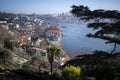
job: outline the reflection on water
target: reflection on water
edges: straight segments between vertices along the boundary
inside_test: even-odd
[[[114,45],[109,44],[105,44],[105,41],[100,39],[90,38],[86,37],[86,34],[90,33],[88,32],[93,32],[91,29],[86,27],[87,25],[84,23],[78,23],[80,24],[76,23],[59,23],[60,26],[64,26],[66,27],[61,27],[61,29],[63,33],[62,44],[63,42],[63,47],[65,51],[74,51],[78,50],[82,48],[86,48],[90,49],[94,51],[95,50],[107,50],[107,51],[111,49],[113,46]],[[69,54],[67,54],[71,56],[73,55]]]

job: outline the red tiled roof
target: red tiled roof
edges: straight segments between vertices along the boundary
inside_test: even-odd
[[[47,30],[46,33],[50,33],[59,32],[59,30]]]
[[[51,26],[47,29],[54,30],[59,30],[58,26]]]

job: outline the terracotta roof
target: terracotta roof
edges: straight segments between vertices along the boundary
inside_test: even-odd
[[[59,32],[59,30],[47,30],[46,33],[50,33]]]
[[[52,30],[59,30],[58,26],[51,26],[47,29]]]
[[[30,27],[23,27],[20,29],[28,31],[33,31],[34,29]]]

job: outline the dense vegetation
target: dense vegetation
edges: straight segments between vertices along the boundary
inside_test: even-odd
[[[93,10],[93,11],[91,10],[87,7],[82,5],[78,6],[73,5],[72,8],[71,13],[76,16],[81,20],[87,22],[88,22],[88,28],[93,28],[91,29],[95,30],[95,33],[91,33],[87,34],[87,37],[93,38],[97,38],[101,39],[106,40],[106,43],[114,43],[114,47],[112,51],[110,52],[101,51],[97,51],[97,50],[92,53],[94,54],[88,54],[80,55],[76,56],[76,58],[71,60],[67,62],[65,66],[70,65],[79,66],[81,69],[81,80],[100,80],[120,80],[120,51],[116,52],[115,53],[116,47],[117,44],[119,47],[120,41],[120,12],[116,10],[102,10],[104,9]]]
[[[120,53],[110,54],[106,52],[100,51],[95,51],[94,54],[83,55],[79,55],[74,59],[71,60],[66,63],[66,65],[69,65],[80,66],[81,70],[81,78],[86,80],[86,76],[89,77],[95,77],[96,79],[97,80],[119,80],[120,78]]]

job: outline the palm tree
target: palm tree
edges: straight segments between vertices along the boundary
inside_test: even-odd
[[[51,74],[52,76],[53,70],[53,65],[54,57],[58,55],[60,51],[60,49],[57,49],[59,48],[52,46],[54,47],[47,48],[48,58],[50,64],[50,68]]]

